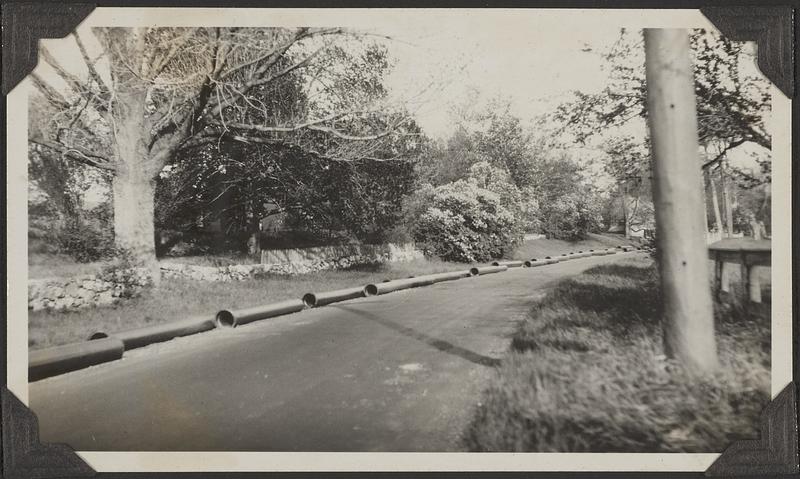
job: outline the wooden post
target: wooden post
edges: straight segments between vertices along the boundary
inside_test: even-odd
[[[654,197],[657,237],[661,260],[660,269],[664,311],[665,351],[668,356],[680,360],[690,372],[701,374],[712,373],[718,366],[708,266],[708,254],[704,234],[702,202],[702,177],[700,164],[693,73],[689,52],[689,31],[682,29],[645,29],[646,71],[649,124],[653,148]]]
[[[730,285],[731,265],[727,266],[725,261],[721,261],[719,266],[720,270],[720,290],[726,293],[730,293]]]
[[[747,268],[747,287],[749,295],[749,301],[756,303],[762,303],[761,286],[759,275],[759,270],[757,266],[754,265]]]

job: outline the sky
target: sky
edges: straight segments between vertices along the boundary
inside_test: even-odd
[[[579,34],[562,24],[545,24],[522,28],[501,24],[481,23],[465,20],[436,24],[421,23],[411,27],[399,26],[394,30],[383,28],[384,32],[395,39],[390,49],[397,62],[387,81],[390,91],[411,93],[433,83],[431,93],[424,96],[416,111],[417,120],[428,134],[434,137],[446,137],[452,130],[450,109],[466,104],[480,104],[495,98],[508,99],[511,104],[511,112],[524,120],[531,120],[549,111],[560,102],[568,99],[571,91],[595,92],[603,88],[607,75],[598,52],[607,50],[619,36],[619,27],[585,30]]]

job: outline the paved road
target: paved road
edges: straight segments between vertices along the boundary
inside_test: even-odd
[[[584,258],[532,269],[515,268],[506,272],[341,303],[226,330],[218,330],[133,351],[118,361],[30,384],[30,406],[38,415],[42,441],[67,443],[78,450],[329,451],[457,451],[460,437],[490,375],[505,351],[515,324],[552,281],[628,255]]]

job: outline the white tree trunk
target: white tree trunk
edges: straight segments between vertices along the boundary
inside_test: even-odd
[[[723,200],[725,211],[725,220],[727,227],[727,237],[733,237],[734,232],[733,229],[732,201],[728,182],[725,162],[723,160],[720,164],[720,168],[723,196]]]
[[[693,74],[689,51],[689,33],[683,29],[645,29],[646,67],[648,110],[654,158],[654,199],[657,229],[657,237],[661,260],[660,269],[664,311],[665,353],[683,362],[689,372],[702,374],[713,373],[718,365],[708,266],[708,256],[703,227],[702,177],[698,156],[698,139]]]
[[[711,173],[709,173],[709,179],[710,187],[712,194],[712,206],[714,211],[716,230],[718,234],[722,237],[723,231],[723,227],[720,210],[716,183]]]
[[[137,266],[150,268],[154,283],[159,284],[160,272],[156,258],[154,216],[155,179],[160,171],[162,166],[157,159],[151,158],[146,144],[147,128],[144,119],[145,92],[141,90],[122,90],[117,92],[119,112],[115,126],[116,168],[113,186],[115,245],[128,254]]]
[[[155,248],[154,215],[154,180],[135,174],[125,174],[115,176],[113,183],[114,223],[115,242],[117,247],[129,254],[137,265],[151,268],[157,276],[157,266]]]
[[[627,183],[624,183],[623,185],[622,204],[624,220],[624,235],[626,239],[630,237],[630,220],[627,201],[628,199],[628,192]]]

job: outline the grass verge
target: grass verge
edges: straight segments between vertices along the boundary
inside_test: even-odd
[[[585,251],[592,249],[596,250],[610,248],[625,245],[638,244],[638,239],[626,239],[623,235],[607,234],[589,234],[587,238],[579,241],[568,241],[552,239],[542,239],[526,241],[513,252],[512,259],[524,260],[535,258],[541,258],[548,256],[559,255],[563,253],[576,252],[580,250]]]
[[[341,289],[389,279],[394,279],[465,269],[468,265],[432,260],[416,260],[408,262],[358,266],[345,270],[329,270],[296,276],[266,275],[257,279],[237,282],[208,282],[179,279],[164,280],[159,288],[145,290],[140,297],[132,298],[114,306],[83,309],[65,312],[49,311],[29,311],[29,348],[37,349],[84,340],[94,331],[115,332],[188,318],[197,315],[212,316],[221,309],[250,307],[295,298],[299,299],[306,293]]]
[[[641,259],[594,267],[579,276],[560,282],[532,311],[513,336],[512,348],[485,394],[463,439],[465,447],[472,451],[601,452],[720,452],[734,440],[757,436],[758,416],[769,401],[770,373],[770,313],[768,305],[751,306],[749,312],[740,304],[715,304],[715,314],[721,370],[712,378],[692,379],[679,365],[663,356],[657,275],[649,260]]]

